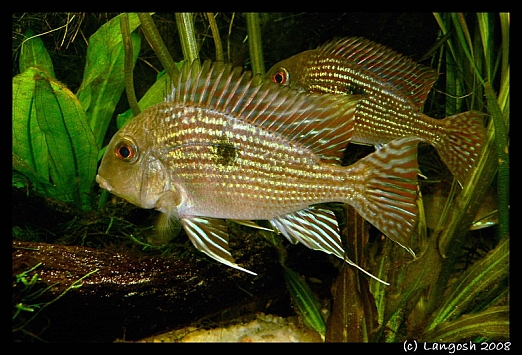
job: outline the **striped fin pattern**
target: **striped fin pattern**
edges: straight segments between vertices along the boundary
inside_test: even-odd
[[[350,167],[364,170],[367,176],[364,188],[360,195],[361,199],[353,205],[362,216],[387,236],[403,247],[415,257],[414,253],[410,246],[410,237],[417,221],[418,211],[416,202],[417,196],[417,176],[419,172],[417,158],[417,145],[421,140],[416,137],[411,136],[392,141],[373,153],[360,160]]]
[[[300,242],[312,250],[322,251],[329,254],[332,254],[350,264],[376,280],[385,284],[388,284],[360,267],[348,258],[345,254],[340,237],[340,234],[335,214],[330,210],[318,207],[311,207],[306,209],[282,216],[277,217],[270,220],[271,225],[281,232],[290,242],[295,243]]]
[[[445,133],[439,140],[435,140],[433,144],[437,150],[441,158],[447,166],[456,179],[462,184],[466,182],[472,170],[479,158],[483,144],[486,138],[486,130],[484,124],[484,118],[487,114],[477,111],[469,111],[448,117],[442,120],[445,129]]]
[[[288,87],[282,87],[267,80],[258,75],[253,77],[249,71],[220,62],[204,61],[200,71],[194,70],[195,66],[187,63],[183,66],[179,81],[169,98],[175,105],[192,106],[218,111],[240,120],[282,136],[294,144],[303,146],[324,159],[341,159],[345,148],[353,133],[355,109],[362,97],[357,95],[328,95],[300,93]]]
[[[256,273],[241,267],[235,263],[234,259],[231,254],[228,243],[228,228],[225,220],[212,218],[201,217],[195,216],[197,217],[183,218],[181,220],[183,226],[194,246],[200,251],[206,254],[212,258],[224,264],[239,270],[253,275],[257,275]]]
[[[389,90],[394,91],[398,94],[409,98],[418,108],[422,107],[430,90],[438,78],[438,73],[431,68],[421,65],[385,46],[360,37],[350,37],[331,42],[321,46],[316,50],[325,54],[342,58],[344,63],[354,65],[365,71],[364,74],[371,74],[375,76],[380,80],[389,83]]]
[[[329,210],[317,207],[310,207],[310,208],[274,218],[270,222],[273,227],[280,231],[288,240],[294,244],[300,242],[309,248],[315,250],[319,250],[331,254],[333,254],[342,259],[344,258],[344,250],[339,235],[340,234],[336,218],[333,212]]]

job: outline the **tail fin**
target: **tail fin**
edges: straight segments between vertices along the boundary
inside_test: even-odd
[[[484,113],[476,111],[469,111],[463,113],[451,116],[443,120],[445,128],[443,139],[433,143],[439,154],[439,155],[453,175],[461,184],[465,183],[479,156],[486,136],[486,130],[484,126]]]
[[[414,256],[416,256],[410,246],[410,236],[417,221],[418,211],[416,202],[417,194],[417,176],[419,172],[417,160],[417,144],[422,140],[416,137],[408,137],[391,141],[380,149],[355,163],[352,168],[361,170],[365,180],[363,189],[351,203],[361,215],[364,218],[376,227],[388,237],[403,247]]]

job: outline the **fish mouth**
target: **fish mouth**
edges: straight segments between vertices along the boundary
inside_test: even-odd
[[[113,189],[113,188],[105,179],[98,175],[96,175],[96,181],[102,188],[108,190],[110,193]]]

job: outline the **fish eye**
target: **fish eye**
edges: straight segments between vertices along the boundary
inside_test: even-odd
[[[135,144],[129,140],[125,139],[116,144],[114,152],[117,157],[124,162],[129,163],[133,163],[137,160],[138,156],[138,150]]]
[[[289,75],[288,71],[284,68],[280,68],[277,72],[272,75],[272,80],[274,83],[283,84],[287,84],[289,79]]]

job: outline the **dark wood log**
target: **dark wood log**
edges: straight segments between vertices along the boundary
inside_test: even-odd
[[[40,267],[27,275],[28,281],[36,272],[40,279],[30,292],[53,285],[33,302],[43,304],[51,301],[63,294],[60,299],[46,307],[28,324],[22,323],[31,317],[34,313],[22,311],[12,324],[18,331],[13,332],[14,341],[22,339],[21,334],[31,334],[47,341],[99,341],[132,340],[191,324],[197,319],[237,305],[250,303],[268,298],[282,297],[287,291],[275,251],[266,243],[255,239],[253,235],[246,234],[244,243],[240,243],[241,264],[258,273],[256,277],[214,262],[199,253],[183,258],[172,256],[135,256],[120,252],[103,251],[87,247],[25,242],[13,242],[13,304],[22,302],[24,297],[23,284],[15,282],[16,276],[40,263]],[[98,270],[82,281],[81,287],[67,290],[73,283],[94,270]]]
[[[118,200],[109,202],[101,213],[78,211],[66,204],[18,189],[13,188],[13,240],[12,249],[13,305],[41,305],[32,312],[21,311],[13,321],[13,337],[14,341],[89,342],[96,341],[135,340],[187,326],[224,322],[237,316],[262,312],[283,316],[295,315],[287,289],[276,249],[255,230],[231,223],[230,248],[238,264],[259,274],[255,277],[218,263],[195,249],[183,233],[175,240],[186,245],[167,253],[142,252],[142,246],[132,240],[148,241],[151,226],[157,216],[154,212],[137,208]],[[316,295],[325,300],[329,300],[331,280],[338,273],[332,262],[333,256],[308,249],[301,244],[293,245],[283,241],[287,247],[287,266],[306,277],[316,280],[311,285]],[[16,277],[39,263],[43,265],[26,275],[28,281],[37,273],[39,279],[31,289],[22,284]],[[72,284],[90,273],[77,288],[68,290]],[[27,297],[51,287],[38,297]],[[21,238],[46,242],[21,242]],[[57,297],[61,297],[51,304],[43,306]]]

